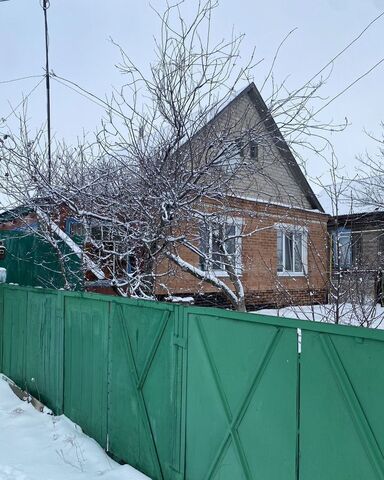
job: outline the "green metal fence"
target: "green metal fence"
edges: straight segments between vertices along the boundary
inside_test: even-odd
[[[178,306],[153,302],[129,300],[98,295],[37,289],[5,285],[0,288],[0,370],[59,413],[63,412],[92,436],[115,458],[129,463],[155,480],[235,480],[240,479],[271,480],[363,480],[384,479],[384,371],[384,332],[352,327],[345,327],[204,308]],[[301,335],[301,354],[298,350],[298,328]]]

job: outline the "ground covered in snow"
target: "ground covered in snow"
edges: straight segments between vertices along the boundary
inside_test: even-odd
[[[384,329],[384,308],[378,304],[376,305],[369,304],[365,305],[355,305],[347,303],[343,303],[337,306],[333,304],[302,306],[291,306],[279,309],[264,309],[253,312],[259,314],[277,316],[298,319],[330,323],[335,323],[338,315],[340,325],[344,325],[368,327],[373,328]]]
[[[53,416],[46,413],[40,413],[29,403],[21,401],[12,391],[4,378],[0,374],[0,480],[140,480],[144,480],[149,478],[127,465],[122,466],[110,459],[96,442],[82,433],[81,429],[64,416]]]

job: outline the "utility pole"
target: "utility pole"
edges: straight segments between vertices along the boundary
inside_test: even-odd
[[[45,66],[46,74],[45,72],[46,82],[46,90],[47,124],[47,131],[48,153],[48,185],[51,186],[51,169],[52,165],[51,150],[51,112],[50,89],[50,82],[49,59],[49,45],[48,22],[48,17],[47,12],[50,5],[50,0],[43,0],[42,6],[44,14],[44,21],[45,43]]]
[[[40,3],[43,9],[44,15],[44,23],[45,45],[45,66],[46,88],[46,104],[47,126],[47,132],[48,154],[48,185],[51,185],[51,172],[52,166],[51,143],[51,112],[50,89],[50,82],[49,59],[49,45],[48,22],[48,18],[47,11],[50,6],[50,0],[40,0]],[[0,3],[5,2],[10,0],[0,0]]]

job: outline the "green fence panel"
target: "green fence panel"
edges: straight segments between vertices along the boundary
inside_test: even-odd
[[[286,329],[272,325],[256,323],[254,317],[245,315],[242,319],[207,308],[205,313],[195,314],[193,309],[189,309],[188,322],[187,407],[186,440],[186,480],[214,479],[221,480],[259,479],[264,480],[296,480],[297,444],[297,338],[296,329]]]
[[[62,411],[119,460],[126,461],[156,480],[334,480],[363,480],[384,479],[384,373],[381,367],[384,359],[384,332],[350,327],[342,327],[212,309],[177,306],[162,303],[119,299],[107,296],[38,289],[6,285],[0,287],[0,366],[5,374],[57,412]],[[302,352],[298,353],[298,327],[302,330]]]
[[[24,389],[40,400],[57,413],[61,413],[63,394],[62,388],[63,378],[63,323],[57,307],[59,297],[57,293],[35,289],[19,289],[3,287],[4,308],[3,329],[3,372]]]
[[[150,302],[135,304],[116,301],[113,305],[111,328],[108,416],[109,450],[117,457],[138,468],[155,480],[180,478],[180,459],[178,455],[181,425],[178,413],[181,407],[177,394],[179,388],[177,346],[174,341],[177,325],[173,307],[165,304],[157,304]]]
[[[370,336],[376,336],[376,340],[364,337],[366,330],[354,328],[339,330],[344,327],[336,327],[340,333],[346,332],[346,335],[303,331],[300,376],[301,395],[300,406],[300,480],[322,480],[326,479],[349,480],[373,480],[384,479],[384,410],[383,406],[384,392],[384,371],[382,367],[384,359],[384,339],[383,332],[369,331]],[[347,335],[361,331],[362,337]]]
[[[64,309],[65,313],[65,340],[64,363],[64,413],[72,420],[80,425],[86,433],[96,439],[105,448],[107,444],[107,385],[108,347],[108,335],[110,302],[82,298],[81,294],[65,297]]]
[[[3,372],[3,340],[4,336],[3,332],[4,320],[4,289],[0,287],[0,372]]]
[[[3,337],[3,373],[9,377],[21,387],[25,389],[26,385],[25,369],[26,337],[27,308],[27,301],[28,291],[21,289],[9,289],[3,287],[4,291],[4,300]]]
[[[63,317],[60,306],[62,296],[52,292],[47,292],[36,289],[28,291],[27,306],[25,369],[25,386],[30,393],[52,409],[56,413],[62,413],[63,405],[63,350],[64,332]]]

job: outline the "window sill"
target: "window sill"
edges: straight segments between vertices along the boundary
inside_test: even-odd
[[[213,273],[218,277],[229,277],[228,272],[221,270],[213,270]]]
[[[219,277],[228,278],[229,276],[228,272],[221,270],[212,270],[212,272],[215,276]],[[243,272],[239,271],[235,273],[241,277]]]
[[[290,272],[287,271],[283,272],[277,272],[277,275],[280,277],[304,277],[307,275],[303,272]]]

